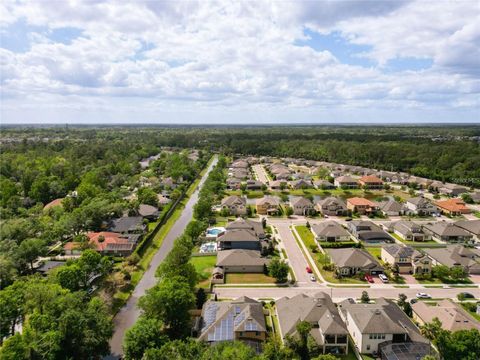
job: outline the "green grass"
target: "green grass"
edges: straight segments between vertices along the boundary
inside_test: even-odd
[[[268,276],[262,273],[229,273],[225,275],[225,284],[273,284],[277,281],[275,278]]]
[[[375,360],[375,358],[370,356],[370,355],[365,354],[361,354],[362,359],[365,360]]]
[[[381,247],[365,247],[365,250],[369,252],[376,260],[379,260],[381,257]]]
[[[480,321],[480,314],[478,314],[474,311],[469,311],[469,309],[465,303],[461,303],[461,306],[474,318],[478,321]]]
[[[313,234],[307,226],[301,225],[299,225],[295,227],[302,240],[309,249],[312,246],[317,246],[317,244],[314,238]]]
[[[215,266],[216,262],[216,255],[210,255],[208,256],[195,256],[191,258],[190,263],[192,263],[196,270],[199,276],[199,287],[208,288],[210,285],[210,279],[212,271]]]
[[[480,218],[480,211],[478,211],[473,214],[478,218]]]

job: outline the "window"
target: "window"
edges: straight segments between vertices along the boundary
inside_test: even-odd
[[[368,346],[366,348],[368,352],[370,349],[370,345],[366,345]]]

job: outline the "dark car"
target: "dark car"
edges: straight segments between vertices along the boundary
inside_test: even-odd
[[[461,295],[461,297],[466,298],[475,298],[473,294],[466,292],[462,292],[458,294],[459,298]]]

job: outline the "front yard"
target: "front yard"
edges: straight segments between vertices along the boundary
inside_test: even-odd
[[[268,276],[262,273],[226,273],[225,276],[225,284],[273,284],[277,281],[275,278]]]

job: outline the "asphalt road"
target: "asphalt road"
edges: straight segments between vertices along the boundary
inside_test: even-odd
[[[269,181],[268,177],[264,168],[263,165],[259,164],[255,164],[257,165],[253,165],[252,167],[257,176],[257,179],[265,184],[267,184]]]
[[[161,246],[154,256],[148,268],[139,282],[131,296],[124,307],[117,314],[114,319],[114,334],[110,341],[111,353],[106,359],[119,359],[122,354],[122,343],[126,330],[133,326],[140,315],[140,311],[137,307],[138,299],[144,295],[147,290],[156,284],[155,271],[173,247],[174,240],[182,234],[187,225],[191,220],[193,216],[193,207],[198,200],[199,190],[203,184],[211,170],[218,160],[216,156],[199,183],[196,190],[191,196],[184,208],[180,217],[174,224],[165,238]]]

